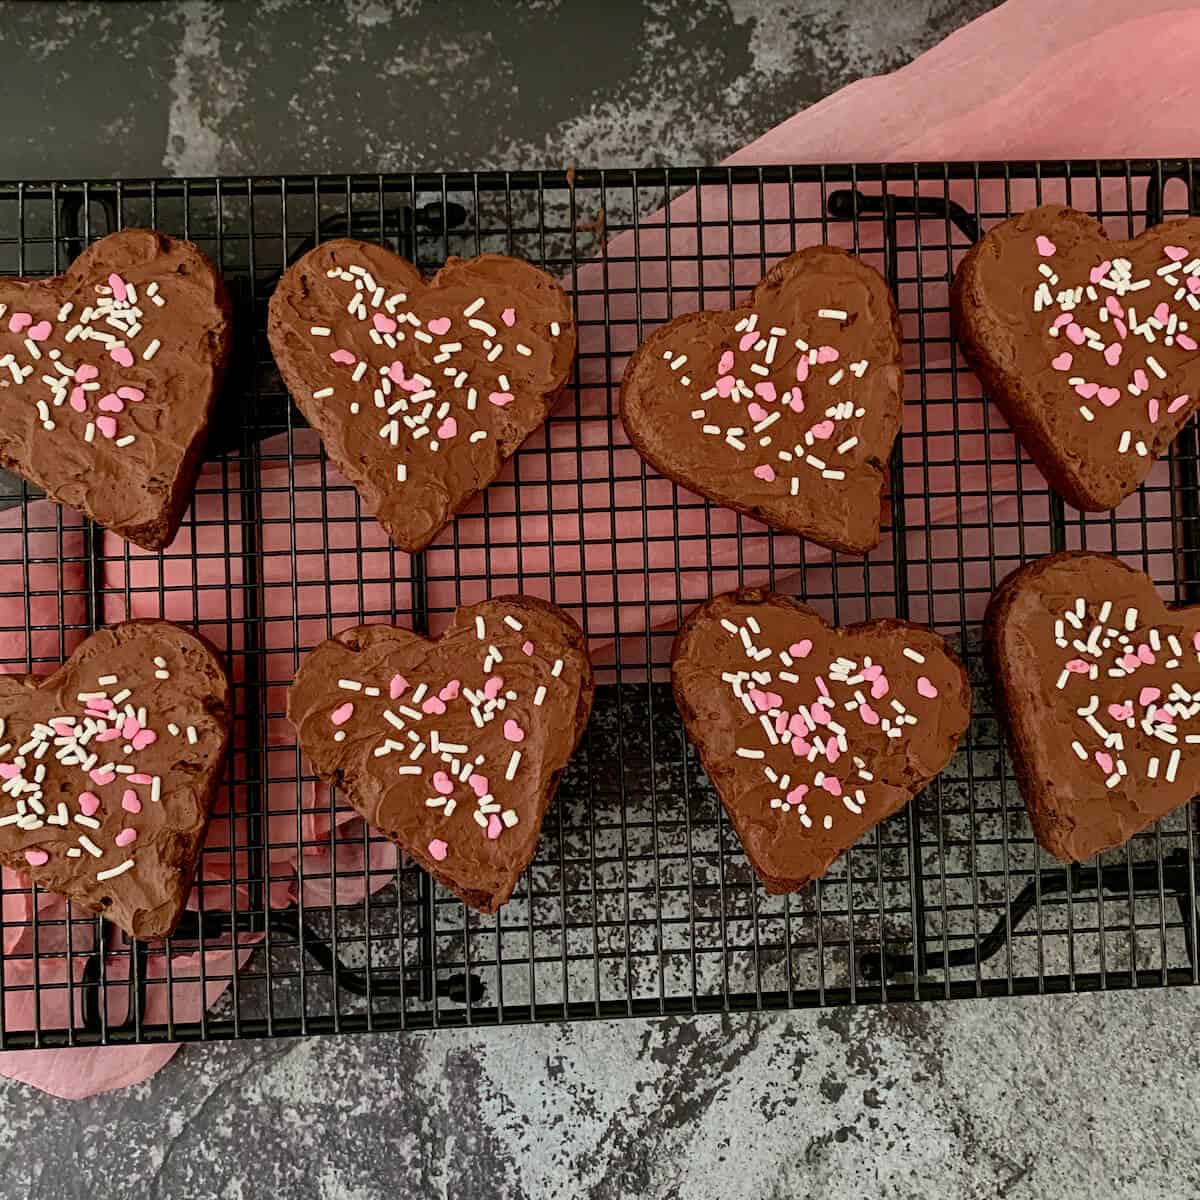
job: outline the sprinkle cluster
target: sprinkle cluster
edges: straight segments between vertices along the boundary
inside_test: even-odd
[[[1033,311],[1050,321],[1045,332],[1065,345],[1051,360],[1051,368],[1067,375],[1067,384],[1081,400],[1077,410],[1087,423],[1097,420],[1096,403],[1103,409],[1115,408],[1125,395],[1144,405],[1151,427],[1193,402],[1188,393],[1171,396],[1163,390],[1169,372],[1156,355],[1175,347],[1189,354],[1198,350],[1198,343],[1189,331],[1191,312],[1200,311],[1200,257],[1181,245],[1165,245],[1161,263],[1150,276],[1137,276],[1129,259],[1114,256],[1091,268],[1087,284],[1063,284],[1052,262],[1058,249],[1048,236],[1040,235],[1035,240],[1035,250],[1044,261],[1038,263],[1040,278],[1033,296]],[[1150,449],[1128,421],[1116,437],[1117,453],[1147,457]],[[1094,377],[1101,367],[1095,356],[1088,367],[1085,350],[1100,358],[1108,369],[1103,379]],[[1119,387],[1108,381],[1115,370],[1123,378]],[[1153,287],[1151,297],[1140,294]]]
[[[814,642],[807,638],[778,650],[755,643],[762,632],[756,617],[748,616],[742,624],[723,617],[721,627],[740,644],[749,666],[722,673],[722,679],[753,721],[745,723],[735,753],[740,759],[762,760],[762,771],[773,793],[769,807],[795,814],[805,830],[813,826],[812,802],[821,791],[840,802],[844,809],[858,817],[869,802],[863,787],[875,781],[868,759],[876,752],[865,747],[859,754],[851,743],[866,734],[891,740],[903,738],[907,727],[918,725],[918,715],[896,696],[885,667],[865,655],[861,661],[838,655],[817,672],[807,695],[802,693],[805,683],[793,667],[813,654]],[[936,700],[939,689],[923,674],[915,684],[920,699]],[[907,646],[902,653],[916,664],[926,661],[921,652]],[[820,820],[825,831],[834,828],[834,815],[828,811]],[[776,771],[766,759],[789,764],[787,770]]]
[[[43,430],[56,430],[64,405],[87,418],[80,433],[84,442],[93,443],[97,434],[123,448],[136,442],[136,435],[124,429],[120,414],[146,398],[142,388],[119,382],[106,391],[99,381],[102,368],[130,369],[136,361],[150,362],[161,347],[160,338],[149,336],[143,304],[158,308],[166,305],[157,281],[149,282],[140,298],[135,284],[114,271],[103,284],[94,284],[94,299],[78,309],[74,301],[63,302],[54,319],[35,320],[30,312],[0,304],[0,328],[20,338],[20,349],[11,349],[0,355],[0,387],[27,385],[36,374],[33,396]],[[65,348],[42,348],[49,340],[60,335]]]
[[[689,355],[667,349],[662,355],[682,387],[699,389],[698,405],[689,413],[704,435],[719,439],[753,463],[752,475],[764,483],[785,482],[792,496],[798,495],[805,471],[816,472],[823,480],[845,480],[844,458],[860,443],[856,431],[846,423],[861,421],[867,411],[849,397],[814,414],[807,407],[804,391],[822,376],[825,386],[837,387],[849,378],[862,379],[870,365],[866,359],[843,364],[841,352],[825,339],[848,324],[850,315],[841,309],[819,309],[814,326],[831,330],[829,335],[796,336],[781,325],[759,328],[759,314],[751,312],[736,323],[737,342],[722,351],[714,376],[695,384],[685,370]],[[794,442],[800,424],[808,425]],[[808,412],[806,423],[795,418]]]
[[[494,841],[520,822],[518,813],[497,799],[497,783],[512,784],[517,791],[527,786],[520,775],[526,728],[509,712],[522,698],[505,680],[503,672],[504,653],[496,644],[483,616],[475,615],[475,633],[482,652],[479,674],[473,681],[458,676],[444,682],[412,681],[397,672],[386,683],[372,684],[356,679],[340,678],[336,685],[350,697],[336,704],[328,714],[335,743],[347,740],[347,726],[357,718],[369,722],[366,737],[382,736],[371,752],[376,759],[398,758],[398,776],[419,778],[426,793],[425,806],[450,819],[462,799],[473,803],[472,818],[484,838]],[[465,708],[475,729],[476,744],[446,738],[441,720],[450,714],[451,723]],[[426,849],[434,860],[443,861],[450,855],[449,825],[444,834],[429,841]],[[548,686],[539,683],[532,697],[532,706],[541,707],[547,698]],[[502,621],[514,633],[521,634],[525,626],[510,613]],[[525,657],[534,655],[534,642],[524,639],[519,650]],[[554,678],[560,677],[565,663],[556,657],[549,673]],[[363,705],[356,697],[381,700],[386,696],[384,707]],[[484,739],[483,732],[498,721],[500,738],[494,730]],[[379,715],[388,727],[381,730],[374,724]],[[497,758],[494,747],[498,743],[502,751]]]
[[[348,316],[366,326],[368,337],[380,353],[370,361],[349,347],[336,345],[327,351],[330,361],[346,370],[349,382],[358,385],[366,379],[377,415],[386,418],[377,430],[379,438],[392,448],[421,446],[432,455],[463,437],[471,444],[488,439],[490,433],[475,416],[481,403],[504,409],[516,399],[501,359],[507,354],[527,359],[535,353],[529,343],[536,335],[520,333],[516,308],[507,305],[498,313],[490,313],[488,297],[478,296],[461,309],[424,320],[409,308],[409,295],[398,291],[390,294],[365,267],[357,264],[327,269],[327,277],[354,287],[345,309]],[[365,389],[353,390],[347,403],[350,415],[361,414]],[[308,330],[314,339],[334,339],[332,328],[315,324]],[[325,387],[313,392],[313,400],[330,399],[338,389]],[[396,467],[397,482],[407,482],[407,466],[402,460]],[[555,339],[563,332],[558,321],[549,323],[548,335]],[[417,358],[432,365],[418,370]]]
[[[134,869],[138,830],[133,820],[147,804],[161,803],[163,779],[138,767],[138,755],[159,739],[147,712],[115,674],[98,677],[95,690],[77,693],[80,712],[65,712],[35,723],[24,742],[15,748],[10,740],[0,746],[0,803],[0,826],[13,826],[29,835],[34,845],[23,852],[30,867],[44,867],[56,853],[94,863],[96,881],[103,882]],[[109,812],[118,806],[127,815],[111,846],[97,844],[104,824],[96,815],[103,806]],[[49,780],[47,758],[52,758],[69,777],[79,777],[69,799],[50,799],[61,796],[60,776]],[[172,723],[166,726],[167,733],[195,745],[199,739],[195,726],[180,728]],[[73,845],[57,838],[47,846],[43,829],[53,826],[76,834]],[[165,658],[154,657],[155,679],[170,679]],[[0,718],[0,739],[7,732]]]
[[[1108,790],[1117,787],[1126,779],[1175,781],[1182,756],[1181,745],[1200,744],[1200,733],[1185,733],[1180,730],[1200,714],[1200,689],[1194,692],[1180,679],[1164,679],[1162,674],[1187,671],[1193,680],[1200,657],[1200,632],[1189,636],[1186,647],[1176,631],[1143,626],[1136,607],[1117,611],[1109,599],[1097,605],[1079,596],[1055,618],[1055,645],[1066,653],[1056,680],[1056,689],[1070,692],[1077,733],[1070,746],[1087,771],[1098,772]],[[1097,685],[1120,698],[1104,702]]]

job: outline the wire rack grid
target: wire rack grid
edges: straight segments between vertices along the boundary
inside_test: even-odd
[[[9,1048],[541,1021],[1197,983],[1194,832],[1191,805],[1101,859],[1065,870],[1037,849],[1002,747],[982,663],[978,621],[993,587],[1021,562],[1069,546],[1114,552],[1150,573],[1171,603],[1200,598],[1199,442],[1191,425],[1135,495],[1112,514],[1079,514],[1050,494],[953,351],[947,293],[955,264],[984,228],[1033,204],[1058,200],[1098,214],[1116,237],[1197,208],[1193,162],[1140,161],[642,170],[0,184],[0,273],[56,274],[89,242],[117,228],[147,225],[196,241],[221,267],[235,302],[236,349],[193,507],[174,546],[150,556],[52,505],[15,476],[0,481],[0,668],[46,673],[97,626],[130,616],[164,616],[199,629],[228,654],[236,690],[235,750],[189,914],[168,943],[132,943],[108,924],[37,895],[16,872],[4,872],[0,1047]],[[288,401],[266,347],[266,303],[284,266],[321,239],[346,235],[385,243],[431,272],[449,257],[497,251],[523,256],[562,278],[576,303],[581,354],[568,395],[494,486],[422,555],[392,549]],[[592,723],[548,814],[535,861],[505,909],[485,918],[438,889],[314,782],[283,718],[286,687],[304,652],[335,631],[363,621],[390,621],[435,633],[458,604],[511,590],[545,595],[574,614],[589,634],[601,681]],[[884,539],[866,559],[832,554],[710,505],[643,467],[613,414],[623,360],[652,326],[686,310],[730,306],[785,253],[817,241],[845,245],[883,272],[898,299],[906,340],[906,417],[894,456]],[[774,898],[761,891],[686,740],[667,685],[670,640],[684,614],[711,594],[747,582],[796,594],[837,623],[895,614],[931,624],[961,651],[976,687],[975,719],[952,764],[906,811],[875,829],[806,892]]]

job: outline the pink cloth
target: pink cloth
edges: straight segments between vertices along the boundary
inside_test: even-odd
[[[510,470],[427,551],[428,592],[435,628],[455,604],[514,589],[547,596],[582,616],[600,662],[619,662],[623,671],[665,663],[673,627],[712,590],[804,570],[810,594],[834,584],[829,553],[703,505],[642,468],[615,416],[615,386],[640,335],[634,293],[640,287],[647,324],[700,306],[695,216],[717,223],[703,232],[705,307],[727,304],[774,258],[817,240],[847,244],[851,225],[820,223],[823,197],[813,184],[691,191],[607,244],[605,261],[582,266],[571,280],[582,317],[578,408],[563,407]],[[1200,10],[1148,0],[1134,13],[1116,0],[1010,0],[895,74],[856,83],[783,123],[729,158],[734,164],[1186,154],[1193,144],[1196,91],[1191,63],[1200,41]],[[185,532],[163,559],[105,538],[104,621],[160,613],[199,629],[225,650],[241,649],[239,526],[222,489],[243,482],[262,491],[268,732],[273,778],[297,775],[296,750],[283,713],[283,694],[303,647],[360,620],[402,619],[411,604],[406,557],[389,546],[373,521],[357,522],[354,492],[324,463],[311,433],[292,438],[293,471],[283,441],[265,444],[261,478],[241,481],[229,463],[207,467],[196,502],[199,589]],[[992,511],[996,556],[1017,554],[1015,536],[1003,532],[1021,489],[1025,515],[1045,509],[1045,486],[1018,458],[1004,423],[988,417],[968,374],[960,374],[957,404],[948,402],[949,337],[919,361],[909,340],[909,406],[905,430],[923,435],[929,458],[905,453],[905,512],[908,534],[913,618],[958,623],[978,617],[991,589],[988,563],[961,567],[971,597],[967,612],[938,606],[939,580],[958,585],[966,524]],[[10,669],[48,668],[83,636],[87,626],[81,532],[77,520],[42,503],[0,521],[0,561],[20,559],[20,528],[34,529],[33,555],[66,554],[60,590],[56,565],[28,565],[23,581],[0,581],[0,656]],[[331,862],[364,853],[349,812],[331,812],[328,796],[275,786],[269,797],[273,903],[328,902]],[[144,1079],[169,1058],[175,1046],[0,1053],[0,1071],[62,1096],[82,1096]],[[228,884],[246,840],[236,782],[210,837],[201,880],[205,908],[246,904],[243,890]],[[32,897],[17,873],[4,871],[5,983],[17,990],[32,977]],[[195,957],[178,951],[171,962],[175,1018],[193,1021],[217,997],[198,982]],[[41,929],[37,968],[43,981],[78,976],[87,947],[48,944],[60,931]],[[996,214],[1006,204],[999,185],[966,182],[953,189],[968,210]],[[1097,197],[1094,186],[1075,184],[1069,198],[1081,208],[1126,207],[1122,182]],[[13,1029],[31,1023],[30,994],[13,990],[6,1015]],[[370,880],[385,883],[395,855],[372,842]],[[927,244],[946,240],[941,220],[903,226]],[[884,590],[893,547],[886,532],[871,577]],[[983,459],[985,445],[1000,466],[958,468],[951,432],[969,458]],[[66,989],[40,1014],[43,1025],[67,1023]],[[877,228],[864,224],[863,257],[882,268]],[[229,974],[233,951],[209,949],[207,975]],[[1039,199],[1032,184],[1015,184],[1006,203],[1018,209]],[[148,1020],[162,1020],[167,985],[150,987]],[[24,586],[39,593],[35,632],[26,624]],[[61,901],[38,895],[39,920],[62,914]],[[1165,494],[1145,489],[1147,512],[1166,513]],[[1061,182],[1047,182],[1040,199],[1069,199]],[[862,591],[862,567],[847,560],[848,584]],[[517,492],[522,513],[538,508],[555,516],[514,518]],[[942,260],[919,265],[927,277],[953,266]],[[724,253],[751,250],[731,274]],[[748,221],[729,243],[725,217]],[[944,318],[932,317],[922,332],[945,335]],[[1049,549],[1027,534],[1025,556]],[[356,898],[338,881],[339,903]],[[1165,535],[1150,553],[1169,551]],[[295,515],[322,519],[296,526]]]

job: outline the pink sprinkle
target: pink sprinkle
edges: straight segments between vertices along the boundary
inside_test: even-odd
[[[428,844],[428,851],[431,857],[436,861],[444,861],[447,856],[448,847],[446,842],[440,839],[434,838]]]
[[[135,718],[126,716],[120,726],[121,736],[131,740],[142,728]]]
[[[747,406],[747,411],[752,421],[757,422],[764,420],[768,415],[766,410],[757,402],[752,402]]]
[[[1052,368],[1056,370],[1063,371],[1069,370],[1073,362],[1073,358],[1070,352],[1063,351],[1052,359],[1051,364]]]
[[[824,364],[838,361],[840,357],[839,351],[834,347],[830,345],[824,345],[818,348],[817,357],[818,364]]]
[[[511,392],[492,391],[489,395],[489,402],[498,407],[503,407],[513,402],[514,397]]]
[[[1174,413],[1186,405],[1189,401],[1189,397],[1186,393],[1175,398],[1168,407],[1168,413]]]
[[[100,804],[99,798],[93,793],[89,791],[82,791],[78,797],[78,804],[81,812],[86,816],[93,816],[99,808]]]
[[[801,736],[794,736],[790,744],[794,755],[798,758],[805,757],[811,752],[812,748],[811,744]]]
[[[117,388],[117,395],[123,399],[133,402],[139,402],[143,400],[145,395],[143,390],[129,385],[125,385]]]
[[[124,302],[127,298],[127,292],[125,283],[120,275],[114,272],[109,275],[107,282],[114,299],[119,302]]]
[[[755,393],[761,397],[768,403],[772,403],[776,401],[777,397],[777,392],[774,383],[769,380],[762,380],[755,385],[754,389]]]
[[[1188,256],[1188,252],[1186,248],[1174,245],[1168,245],[1164,247],[1164,253],[1166,257],[1176,262],[1182,261]]]
[[[756,343],[759,339],[760,334],[756,331],[750,331],[743,334],[739,341],[739,350],[744,353],[750,350]]]
[[[461,681],[456,678],[451,680],[441,688],[438,694],[443,701],[451,701],[458,698],[461,686]]]
[[[451,794],[454,789],[454,785],[447,774],[444,771],[440,770],[434,774],[432,781],[434,789],[441,795],[446,796]]]
[[[495,675],[493,675],[486,680],[483,689],[484,696],[489,699],[494,699],[499,693],[503,686],[503,678]]]
[[[98,697],[88,701],[88,708],[95,709],[102,713],[106,713],[112,710],[114,706],[112,701],[103,697]]]
[[[1154,424],[1159,418],[1159,400],[1155,397],[1151,397],[1147,405],[1149,421]]]
[[[806,725],[801,714],[797,712],[790,716],[787,727],[795,737],[800,737],[806,732]]]
[[[773,467],[768,464],[761,464],[754,469],[753,473],[755,477],[766,482],[772,482],[775,478],[775,473]]]
[[[11,332],[16,333],[20,333],[34,323],[31,313],[20,311],[13,313],[9,320],[8,327]]]
[[[717,370],[720,375],[726,375],[732,371],[735,361],[733,351],[726,349],[722,354],[718,362]]]
[[[423,386],[422,382],[414,377],[405,378],[404,367],[402,361],[396,360],[387,369],[388,376],[400,387],[410,392],[422,390]]]
[[[1185,350],[1190,352],[1197,350],[1197,342],[1192,338],[1190,334],[1176,332],[1175,339],[1178,345]]]
[[[836,742],[831,739],[827,742],[825,749],[827,759],[830,765],[836,764],[841,755],[840,750]]]
[[[130,368],[133,364],[133,357],[131,351],[126,346],[112,346],[108,351],[112,359],[119,365],[125,368]]]
[[[1075,344],[1079,345],[1083,344],[1086,339],[1082,327],[1073,321],[1066,326],[1065,331],[1067,338]]]
[[[389,687],[389,695],[390,699],[396,699],[403,695],[409,685],[405,677],[401,674],[397,673],[392,677]]]
[[[523,653],[528,656],[532,656],[535,648],[532,641],[526,641],[522,646]]]
[[[812,649],[814,643],[809,639],[802,639],[802,640],[792,644],[789,648],[788,652],[791,657],[801,659],[806,658]]]
[[[446,711],[446,703],[437,696],[430,696],[422,704],[422,711],[427,714],[434,715],[443,715]]]
[[[930,699],[936,698],[939,694],[938,690],[934,684],[925,676],[920,676],[916,684],[918,693],[923,697]]]
[[[89,773],[90,777],[95,784],[99,786],[104,786],[110,783],[116,778],[116,774],[107,766],[93,768]]]
[[[784,733],[788,727],[789,715],[787,712],[781,710],[776,716],[774,725],[775,731],[779,734]]]
[[[1157,687],[1147,686],[1142,688],[1139,693],[1138,702],[1141,706],[1146,706],[1159,699],[1161,692]]]
[[[1197,631],[1193,636],[1193,648],[1200,653],[1200,631]]]
[[[439,425],[436,431],[436,436],[440,439],[446,440],[455,436],[458,431],[458,425],[456,419],[452,416],[447,416]]]
[[[1071,312],[1065,312],[1059,315],[1052,323],[1051,327],[1057,329],[1072,322],[1074,318]]]
[[[141,772],[130,774],[127,778],[130,783],[149,785],[153,783],[153,777],[147,774]]]
[[[785,798],[788,805],[798,805],[803,801],[809,790],[808,785],[801,783],[792,788],[787,794]]]
[[[1099,390],[1100,385],[1094,382],[1085,382],[1080,384],[1075,384],[1074,389],[1079,396],[1085,400],[1093,398]]]
[[[501,820],[497,814],[493,813],[488,816],[486,835],[489,840],[497,840],[501,835],[503,828]]]
[[[1187,279],[1187,289],[1193,294],[1200,293],[1200,277],[1191,274]]]
[[[1153,665],[1156,660],[1154,653],[1148,644],[1144,643],[1138,647],[1137,652],[1138,658],[1147,665]]]
[[[503,734],[506,740],[516,743],[522,742],[525,737],[525,732],[517,722],[511,718],[505,721],[503,728]]]
[[[890,689],[890,685],[886,675],[881,675],[878,679],[873,682],[871,689],[871,695],[873,699],[881,699],[887,695]]]
[[[45,865],[49,860],[49,855],[46,851],[39,849],[31,849],[25,851],[25,857],[29,865],[36,867]]]
[[[789,392],[790,398],[789,404],[793,412],[802,413],[805,407],[802,392],[799,387],[795,387]]]
[[[133,814],[140,813],[142,807],[141,802],[136,792],[130,789],[123,792],[122,801],[122,809]]]
[[[20,774],[20,767],[13,763],[4,763],[0,765],[0,778],[7,779],[14,778]]]
[[[727,398],[732,394],[736,387],[736,379],[731,375],[727,374],[721,376],[717,379],[715,384],[718,394],[721,398]]]
[[[436,336],[440,336],[448,332],[451,327],[451,321],[449,317],[444,316],[431,319],[428,323],[428,328],[430,332]]]
[[[99,369],[94,365],[89,363],[85,363],[77,367],[74,375],[76,382],[81,384],[95,380],[99,374]]]
[[[814,438],[820,440],[824,440],[829,438],[833,434],[835,427],[832,420],[826,419],[813,426],[810,431]]]
[[[510,306],[502,311],[501,315],[501,319],[504,325],[511,328],[515,323],[516,318],[515,309]]]
[[[1136,387],[1143,391],[1147,390],[1149,386],[1148,378],[1145,372],[1141,367],[1134,370],[1133,378],[1133,382]]]
[[[1168,305],[1165,301],[1161,301],[1156,307],[1153,314],[1156,320],[1166,324],[1170,315],[1170,310]]]
[[[1089,279],[1092,284],[1098,284],[1108,273],[1111,268],[1111,260],[1104,260],[1101,264],[1092,268],[1089,274]]]
[[[1111,295],[1106,298],[1105,307],[1110,314],[1116,317],[1124,317],[1124,308],[1118,299]]]
[[[1095,759],[1097,763],[1106,774],[1112,774],[1113,762],[1111,755],[1107,752],[1099,750],[1095,752]]]
[[[798,383],[803,383],[808,379],[810,367],[808,356],[802,356],[797,363],[796,372],[796,378]]]
[[[48,320],[43,320],[30,327],[28,331],[28,337],[33,341],[39,343],[44,341],[51,335],[52,327]]]
[[[871,706],[865,703],[860,704],[857,711],[864,723],[873,726],[879,724],[879,716]]]
[[[1113,324],[1119,336],[1123,339],[1128,336],[1128,330],[1124,321],[1119,318],[1114,318]]]
[[[1106,386],[1100,388],[1097,394],[1097,398],[1101,404],[1107,407],[1111,407],[1119,401],[1121,395],[1120,390],[1114,387]]]
[[[814,704],[809,711],[812,719],[815,724],[819,726],[824,726],[828,724],[831,719],[823,704]]]
[[[82,387],[76,386],[71,390],[69,401],[71,408],[75,411],[81,413],[86,410],[86,394]]]
[[[117,430],[117,424],[114,418],[108,415],[97,417],[96,426],[100,433],[107,438],[111,439],[115,437]]]
[[[1118,665],[1128,672],[1135,670],[1141,665],[1139,659],[1136,654],[1130,653],[1125,653],[1118,661]]]
[[[751,688],[748,694],[750,699],[760,711],[765,711],[771,708],[778,707],[783,703],[782,696],[777,693],[764,691],[758,688]]]
[[[468,779],[468,783],[478,798],[481,798],[489,793],[489,780],[483,775],[476,773],[472,773]]]
[[[353,702],[347,701],[333,710],[329,716],[333,725],[340,726],[346,723],[352,717],[354,710]]]
[[[123,400],[113,393],[109,393],[99,400],[97,406],[100,412],[117,413],[124,411],[125,405]]]
[[[397,325],[396,321],[392,318],[384,313],[376,312],[373,316],[372,321],[374,328],[381,333],[390,334],[395,332]]]
[[[354,364],[356,361],[355,355],[350,351],[344,348],[340,348],[330,353],[331,360],[335,363],[347,365]]]
[[[154,730],[147,729],[143,729],[135,735],[131,741],[131,745],[135,751],[141,751],[154,743],[157,739],[157,735]]]
[[[115,844],[122,847],[126,846],[137,840],[137,832],[134,828],[130,827],[121,830],[114,838]]]
[[[821,786],[830,794],[834,796],[840,796],[842,793],[842,786],[840,780],[832,776],[826,776],[822,781]]]
[[[62,719],[57,719],[50,722],[52,729],[61,736],[69,736],[72,732],[73,726]]]
[[[1074,673],[1085,674],[1089,672],[1090,668],[1087,662],[1077,658],[1068,661],[1065,665],[1065,669],[1069,672]]]
[[[1044,235],[1038,235],[1036,239],[1035,244],[1039,254],[1043,256],[1052,256],[1056,251],[1056,246],[1049,238]]]
[[[121,730],[117,728],[109,728],[95,735],[95,740],[100,743],[116,740],[123,736]]]
[[[1124,721],[1133,715],[1134,709],[1131,703],[1127,702],[1123,704],[1110,704],[1108,708],[1108,714],[1118,721]]]
[[[1107,364],[1114,367],[1119,363],[1123,347],[1120,341],[1111,343],[1104,348],[1103,356]]]

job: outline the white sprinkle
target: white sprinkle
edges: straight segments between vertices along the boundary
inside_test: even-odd
[[[844,311],[839,309],[827,309],[823,308],[818,311],[818,316],[822,318],[841,320],[845,320],[848,314]]]
[[[1131,607],[1126,610],[1125,617],[1125,629],[1130,632],[1136,630],[1139,612],[1137,608]]]
[[[510,781],[514,778],[522,757],[520,750],[514,750],[510,758],[505,774],[505,780]]]
[[[120,875],[134,866],[134,860],[131,858],[126,860],[118,866],[102,871],[98,872],[96,877],[98,881],[104,881]]]
[[[102,857],[102,852],[97,845],[86,835],[80,835],[78,839],[79,844],[91,854],[95,857]]]
[[[134,443],[136,439],[134,435],[126,435],[115,440],[115,445],[122,448]]]
[[[172,722],[173,723],[168,723],[168,730],[172,736],[178,736],[180,732],[180,729],[178,725]]]
[[[161,796],[161,777],[157,775],[152,777],[150,799],[152,803],[159,803]]]
[[[92,443],[94,439],[95,431],[95,426],[93,422],[89,421],[85,429],[84,436],[85,442]]]
[[[1180,751],[1177,748],[1172,750],[1165,773],[1165,778],[1168,783],[1174,783],[1181,755]]]
[[[1157,377],[1161,379],[1166,378],[1167,373],[1158,362],[1154,356],[1148,355],[1146,358],[1146,363]]]
[[[328,327],[322,326],[310,326],[310,335],[322,337],[330,336],[332,330]]]
[[[736,756],[749,759],[761,759],[765,757],[764,751],[755,749],[750,749],[739,747],[736,751]]]
[[[344,690],[359,691],[363,690],[361,682],[349,679],[338,679],[338,687]]]
[[[517,631],[523,631],[523,624],[510,615],[506,615],[504,618],[504,623]]]
[[[187,739],[190,744],[197,744],[198,740],[197,731],[193,725],[188,725],[186,731]]]

